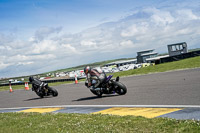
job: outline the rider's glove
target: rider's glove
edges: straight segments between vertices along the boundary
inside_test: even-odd
[[[92,82],[88,83],[88,88],[91,87],[91,83]]]

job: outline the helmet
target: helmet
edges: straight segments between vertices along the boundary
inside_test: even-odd
[[[91,71],[91,67],[90,66],[86,66],[84,69],[84,73],[87,74]]]
[[[35,79],[32,77],[33,76],[29,77],[29,81],[31,82]]]

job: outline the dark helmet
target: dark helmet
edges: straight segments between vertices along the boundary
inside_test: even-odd
[[[32,77],[33,76],[29,77],[29,81],[31,82],[35,79]]]
[[[91,67],[90,66],[86,66],[84,69],[84,73],[87,74],[91,71]]]

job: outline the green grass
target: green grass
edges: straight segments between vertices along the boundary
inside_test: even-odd
[[[164,72],[169,71],[182,69],[195,68],[199,68],[200,66],[200,56],[192,58],[190,58],[178,61],[177,61],[166,63],[161,64],[153,66],[146,67],[138,69],[135,69],[127,71],[123,71],[115,73],[112,74],[116,77],[117,76],[124,76],[135,75],[146,74],[160,72]]]
[[[14,90],[19,89],[25,89],[25,85],[12,85],[12,89]],[[0,91],[7,91],[5,90],[9,91],[10,87],[8,86],[0,86]],[[30,85],[29,86],[30,88]]]
[[[96,133],[109,132],[129,133],[134,132],[150,132],[161,133],[159,132],[166,133],[164,132],[170,133],[174,132],[178,133],[189,132],[200,132],[200,121],[188,120],[178,120],[166,118],[156,118],[150,119],[142,117],[128,116],[101,115],[85,114],[68,114],[56,113],[58,114],[50,113],[43,114],[35,113],[0,113],[0,133],[20,133],[24,132],[31,133],[75,133],[79,132],[84,133],[91,133],[98,132]]]

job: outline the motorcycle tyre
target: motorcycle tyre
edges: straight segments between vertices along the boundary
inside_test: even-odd
[[[52,93],[53,98],[54,97],[58,96],[58,93],[56,89],[51,87],[48,87],[49,91],[53,92]]]
[[[45,96],[41,93],[37,92],[35,93],[41,98],[43,98]]]
[[[90,90],[93,94],[99,96],[97,97],[102,97],[103,92],[99,91],[91,90],[90,88]]]
[[[116,90],[115,88],[117,94],[121,95],[125,95],[127,93],[127,89],[125,85],[120,82],[113,82],[114,86],[117,86]]]

